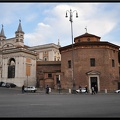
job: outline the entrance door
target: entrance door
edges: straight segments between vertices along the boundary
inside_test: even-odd
[[[118,82],[118,89],[120,89],[120,82]]]
[[[97,82],[97,77],[90,77],[91,85],[91,87],[94,87],[96,84],[98,87]]]

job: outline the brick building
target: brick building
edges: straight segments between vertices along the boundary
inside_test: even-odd
[[[59,84],[60,84],[60,76],[62,75],[61,70],[61,61],[37,61],[36,69],[37,73],[36,72],[37,76],[37,85],[40,87],[45,88],[47,84],[48,86],[49,84],[49,87],[53,89],[57,89]]]
[[[120,46],[116,45],[106,41],[100,41],[101,37],[91,34],[90,34],[86,32],[86,33],[75,38],[74,37],[74,42],[73,47],[70,45],[59,48],[61,55],[61,71],[63,74],[63,76],[61,76],[61,85],[63,89],[67,89],[72,88],[73,84],[74,81],[77,89],[80,84],[83,88],[86,84],[88,86],[88,90],[91,91],[91,87],[95,85],[99,86],[98,87],[98,91],[101,91],[106,89],[111,91],[117,89],[119,84],[119,70],[118,53]],[[72,73],[72,68],[75,68],[73,70],[73,75]],[[74,74],[74,79],[72,79],[72,74],[73,76]],[[73,56],[73,62],[72,59],[72,54]],[[73,51],[73,55],[72,53]]]

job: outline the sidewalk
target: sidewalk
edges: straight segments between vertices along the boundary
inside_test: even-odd
[[[60,90],[60,93],[59,90],[54,89],[50,89],[52,90],[48,93],[51,94],[64,94],[71,95],[72,94],[71,91],[67,90]],[[37,89],[36,93],[42,94],[46,94],[46,89],[42,89],[38,88]],[[102,92],[98,92],[97,94],[101,94],[106,95],[111,94],[116,94],[113,92],[100,91]],[[76,93],[76,95],[91,95],[91,93]],[[20,91],[23,89],[21,87],[17,87],[15,88],[11,88],[9,89],[14,89]]]
[[[56,90],[52,89],[50,93],[49,91],[49,94],[68,94],[66,95],[70,94],[74,94],[72,93],[68,90],[60,90],[60,93],[59,90]],[[100,91],[102,92],[98,92],[98,93],[94,95],[101,94],[106,95],[110,94],[114,94],[116,93],[112,92]],[[36,93],[45,94],[46,94],[46,90],[44,89],[42,90],[37,90]],[[91,93],[76,93],[76,95],[91,95]]]

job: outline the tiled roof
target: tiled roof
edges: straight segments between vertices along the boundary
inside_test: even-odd
[[[76,40],[76,38],[89,37],[94,37],[101,38],[101,37],[91,34],[90,34],[86,32],[86,33],[77,37],[75,37]]]

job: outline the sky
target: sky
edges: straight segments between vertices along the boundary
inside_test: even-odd
[[[74,38],[81,35],[86,33],[86,27],[88,33],[96,35],[100,37],[101,37],[101,41],[107,41],[116,45],[120,45],[120,2],[10,2],[0,2],[0,25],[1,23],[0,30],[1,30],[3,24],[4,32],[6,39],[7,39],[15,37],[15,33],[17,30],[19,22],[20,19],[21,21],[22,29],[25,34],[24,35],[24,44],[28,46],[35,46],[53,43],[57,45],[59,40],[61,47],[63,47],[72,44],[71,22],[69,21],[70,17],[70,8],[72,12],[72,18],[73,38]],[[76,11],[78,14],[78,18],[76,18]],[[66,11],[68,16],[66,19]]]

